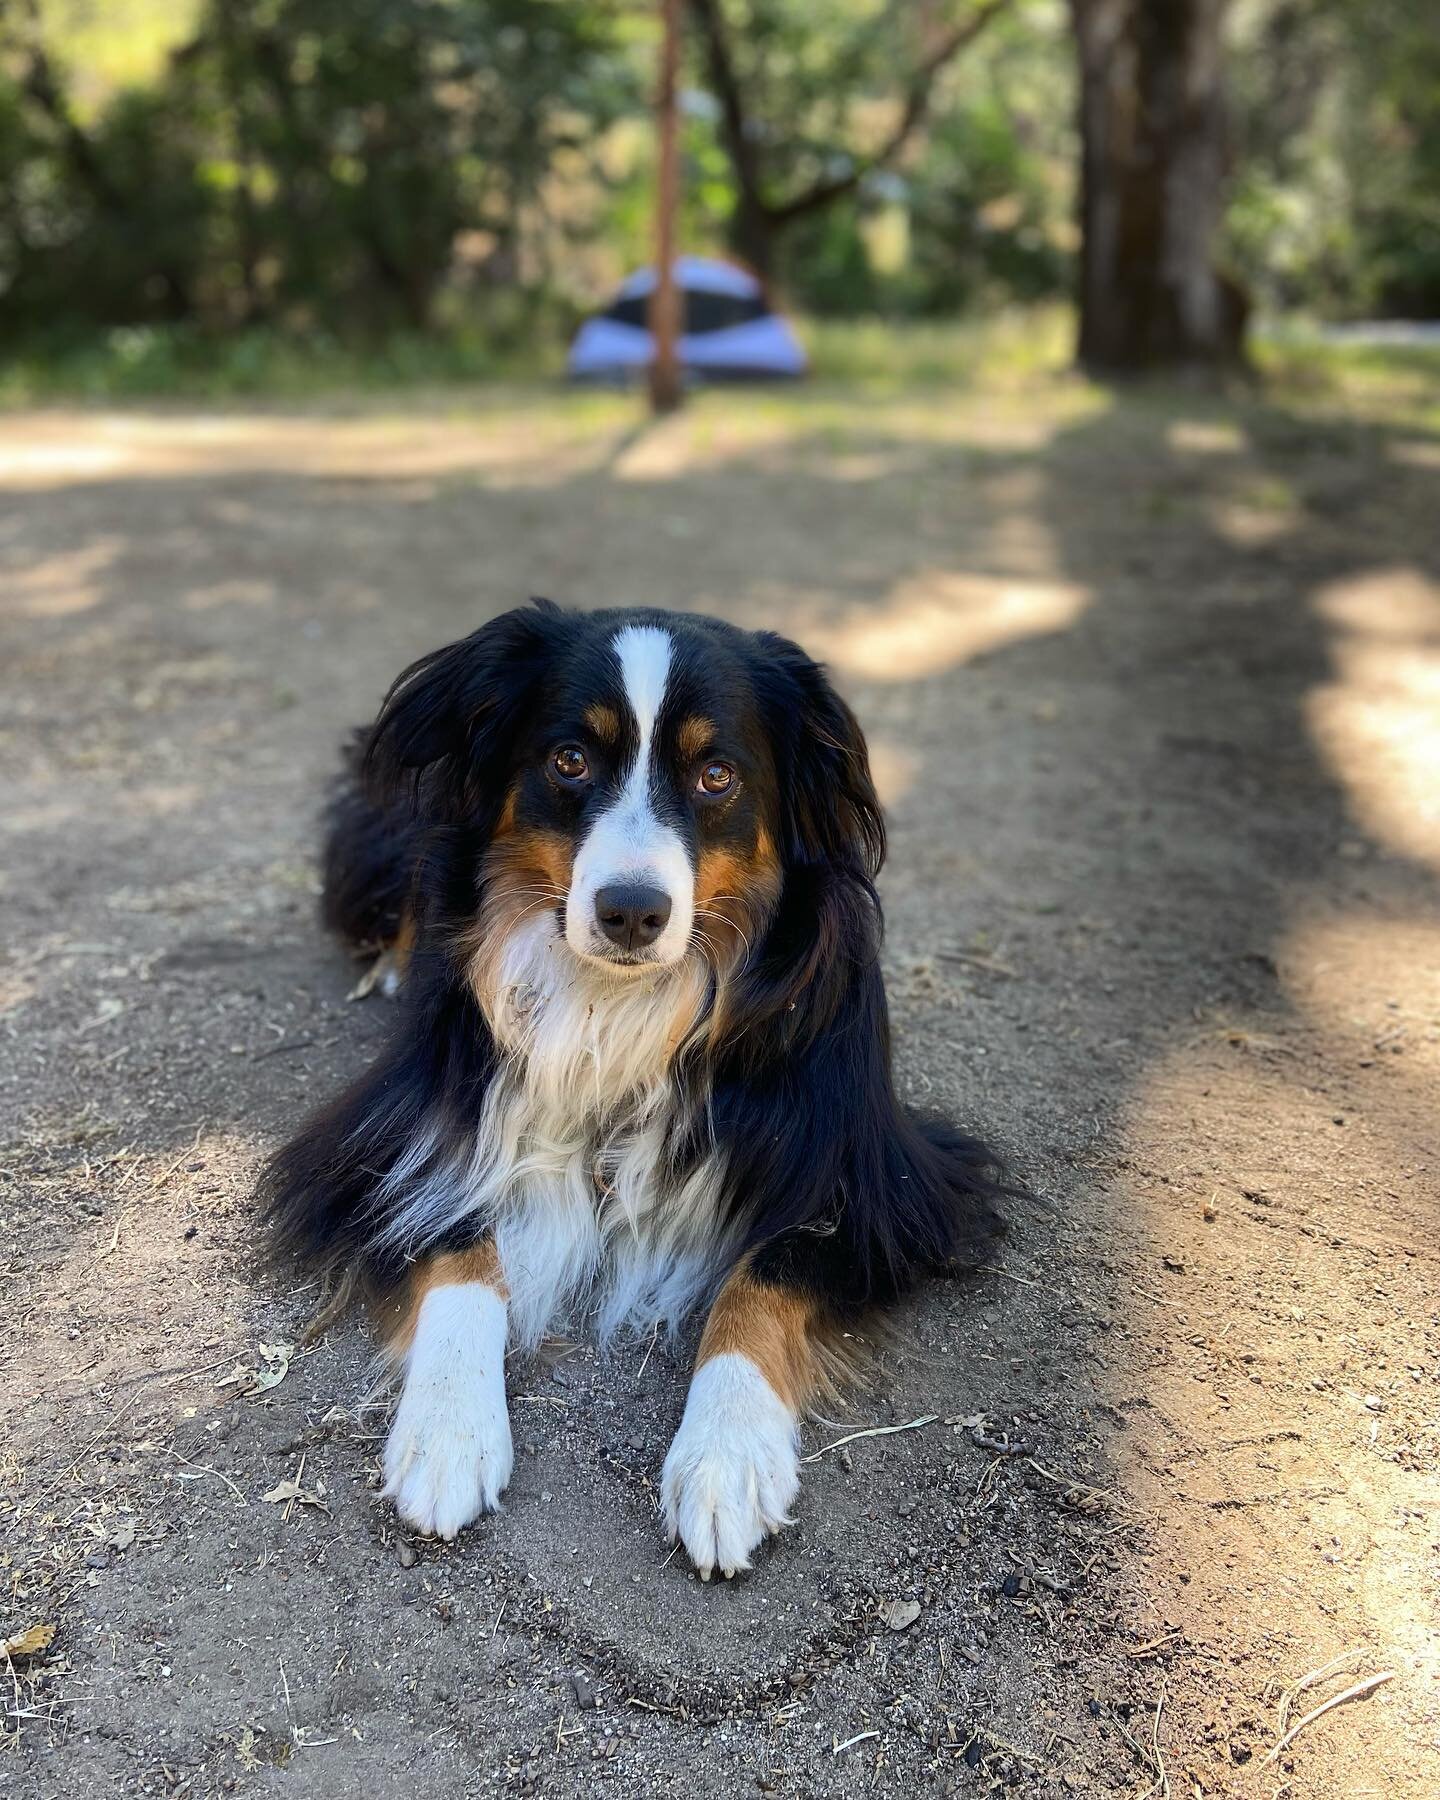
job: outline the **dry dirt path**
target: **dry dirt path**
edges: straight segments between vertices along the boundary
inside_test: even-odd
[[[5,1633],[56,1624],[50,1649],[12,1666],[0,1791],[29,1795],[673,1794],[1062,1794],[1330,1800],[1440,1792],[1440,1577],[1437,1065],[1440,1061],[1440,435],[1395,418],[1298,417],[1276,406],[1107,400],[1060,386],[1014,396],[712,398],[655,433],[634,432],[624,403],[503,393],[361,415],[35,414],[0,420],[0,907],[0,1260],[5,1328],[0,1520]],[[1053,1210],[1021,1209],[994,1272],[922,1296],[875,1395],[806,1433],[809,1453],[856,1427],[935,1419],[813,1460],[795,1525],[743,1582],[703,1588],[659,1540],[655,1478],[682,1400],[686,1346],[633,1346],[609,1364],[567,1345],[514,1373],[517,1468],[507,1511],[449,1548],[405,1539],[373,1491],[382,1424],[357,1326],[339,1325],[258,1396],[227,1379],[293,1343],[316,1298],[255,1273],[249,1183],[266,1148],[374,1051],[384,1012],[345,1004],[351,973],[314,926],[311,814],[337,740],[405,660],[535,590],[578,603],[660,602],[784,628],[830,659],[868,724],[893,823],[888,954],[903,1082],[993,1133]],[[1353,1682],[1389,1671],[1388,1683],[1310,1724],[1275,1761],[1287,1687],[1341,1657],[1288,1706],[1291,1723]],[[919,1603],[906,1630],[879,1616],[889,1601]]]

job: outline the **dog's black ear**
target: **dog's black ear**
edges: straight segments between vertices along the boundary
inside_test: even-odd
[[[834,690],[823,668],[791,641],[772,633],[761,633],[772,682],[771,729],[776,747],[786,835],[785,856],[791,867],[822,865],[855,871],[872,881],[884,861],[886,843],[884,821],[873,783],[864,733],[851,710]]]
[[[456,816],[494,791],[495,763],[509,743],[548,658],[563,614],[548,601],[538,600],[493,619],[466,638],[428,654],[409,666],[392,685],[364,746],[363,773],[368,790],[382,803],[423,792],[445,813]]]
[[[749,1071],[815,1040],[844,1012],[859,981],[878,958],[883,922],[874,883],[885,854],[885,828],[861,727],[820,666],[788,639],[764,632],[755,673],[774,753],[779,794],[783,882],[779,901],[759,947],[728,980],[723,1015],[725,1026],[714,1047],[735,1069]]]

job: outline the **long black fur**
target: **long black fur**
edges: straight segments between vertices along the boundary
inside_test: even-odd
[[[403,804],[378,802],[365,788],[361,774],[370,732],[356,731],[344,747],[342,771],[334,783],[325,812],[322,869],[321,919],[326,928],[356,949],[372,949],[393,941],[398,935],[414,877],[419,831],[412,810]]]
[[[697,1037],[677,1061],[672,1177],[717,1147],[725,1155],[727,1212],[742,1223],[742,1247],[759,1279],[805,1288],[842,1319],[893,1300],[921,1274],[981,1259],[1007,1185],[998,1159],[977,1139],[911,1113],[894,1093],[886,1000],[879,963],[883,916],[874,886],[886,846],[861,729],[815,663],[791,642],[769,633],[748,637],[706,620],[662,621],[742,648],[773,761],[782,828],[783,889],[767,930],[726,992],[723,1031]],[[414,665],[396,681],[332,808],[326,854],[326,918],[353,940],[386,923],[402,900],[416,906],[420,935],[392,1043],[374,1067],[271,1159],[261,1185],[279,1248],[326,1268],[356,1272],[383,1293],[404,1274],[398,1257],[377,1247],[377,1188],[420,1132],[434,1126],[451,1148],[466,1141],[501,1056],[451,945],[479,906],[477,872],[503,802],[520,722],[542,701],[547,664],[555,647],[584,622],[542,603],[505,616]]]

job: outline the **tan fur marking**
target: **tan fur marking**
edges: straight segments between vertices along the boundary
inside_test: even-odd
[[[779,886],[781,866],[779,854],[776,845],[764,825],[760,823],[757,827],[756,841],[753,856],[756,868],[764,873],[767,880],[773,880],[777,890]]]
[[[781,871],[772,840],[761,825],[749,853],[729,847],[708,848],[700,851],[696,876],[697,929],[721,978],[721,990],[717,998],[716,1021],[722,1032],[725,1009],[724,977],[738,962],[748,947],[757,945],[781,891]]]
[[[408,965],[416,944],[417,926],[413,911],[408,906],[402,911],[397,932],[389,947],[393,965],[402,980],[408,971]]]
[[[709,748],[714,738],[714,726],[712,721],[702,716],[697,715],[688,718],[681,723],[677,735],[677,746],[682,757],[688,761],[699,759]]]
[[[504,845],[503,855],[491,854],[492,880],[501,885],[509,881],[513,887],[522,887],[529,877],[531,886],[539,884],[532,878],[542,875],[557,891],[557,900],[568,892],[572,869],[572,845],[563,834],[536,828],[517,828],[512,830]]]
[[[482,1284],[490,1288],[503,1300],[509,1300],[509,1291],[493,1240],[487,1239],[463,1251],[440,1253],[416,1265],[398,1297],[389,1306],[382,1322],[383,1335],[392,1354],[398,1357],[407,1351],[412,1340],[421,1305],[429,1292],[436,1288],[449,1285]]]
[[[587,708],[582,716],[585,724],[598,740],[610,747],[618,744],[622,735],[622,723],[619,713],[612,707],[599,703],[593,703]]]
[[[537,917],[548,906],[558,906],[567,895],[571,879],[572,847],[563,835],[526,827],[512,829],[507,836],[492,843],[485,860],[485,899],[480,912],[461,937],[461,948],[468,951],[471,986],[483,1006],[492,1001],[496,966],[509,934],[526,919]]]
[[[753,1362],[786,1405],[798,1416],[823,1382],[823,1368],[812,1333],[816,1315],[815,1304],[793,1290],[760,1284],[743,1265],[726,1280],[709,1314],[697,1355],[696,1370],[716,1355],[741,1353]]]
[[[514,831],[518,801],[518,786],[512,786],[507,795],[493,835],[495,840],[507,837]]]

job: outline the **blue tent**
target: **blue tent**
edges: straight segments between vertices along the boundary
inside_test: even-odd
[[[686,256],[675,260],[675,277],[682,296],[683,331],[677,347],[684,372],[705,379],[786,379],[807,373],[806,356],[790,324],[769,309],[759,281],[744,269],[721,260]],[[571,346],[566,370],[573,380],[624,381],[642,373],[653,359],[653,340],[647,324],[649,298],[656,282],[654,268],[643,268],[627,278],[608,309],[583,323]]]

